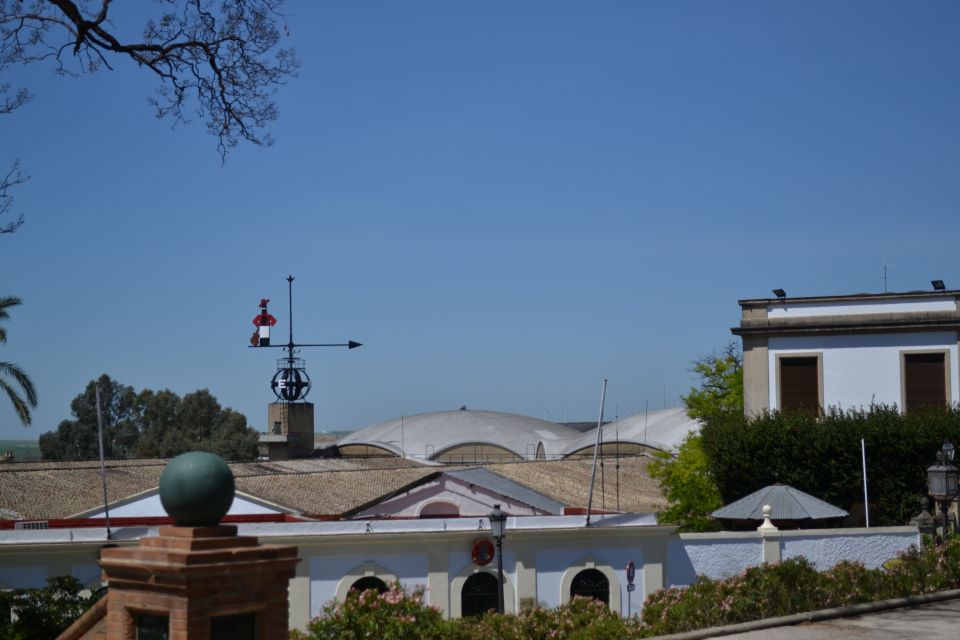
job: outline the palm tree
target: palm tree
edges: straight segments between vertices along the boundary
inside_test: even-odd
[[[30,408],[37,407],[37,394],[32,382],[25,372],[16,365],[12,363],[0,361],[0,388],[8,395],[21,422],[25,426],[31,423]],[[0,320],[5,320],[9,318],[8,309],[21,304],[21,300],[17,297],[3,296],[0,300]],[[0,343],[6,343],[6,329],[0,325]],[[13,382],[18,386],[19,390],[8,382],[6,378],[12,378]]]

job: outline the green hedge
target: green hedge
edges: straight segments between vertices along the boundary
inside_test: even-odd
[[[712,475],[726,505],[765,486],[778,482],[789,485],[845,509],[863,501],[860,439],[866,442],[871,525],[903,525],[919,512],[919,499],[926,494],[926,468],[931,465],[944,437],[960,444],[960,408],[936,409],[902,414],[894,407],[878,406],[870,410],[831,411],[820,419],[806,412],[765,414],[749,419],[737,413],[720,413],[707,418],[702,429],[703,445]]]

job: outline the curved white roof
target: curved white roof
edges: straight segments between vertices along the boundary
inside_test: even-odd
[[[606,443],[617,441],[641,444],[666,451],[674,451],[690,431],[700,431],[700,422],[688,417],[684,408],[671,408],[628,417],[603,425],[602,441]],[[563,454],[569,454],[596,443],[596,429],[592,429],[581,435],[564,450]]]
[[[524,458],[533,458],[540,442],[548,456],[560,454],[569,443],[581,435],[576,430],[554,423],[526,416],[484,410],[455,410],[425,413],[387,420],[356,431],[340,439],[337,445],[364,444],[381,447],[400,455],[433,457],[454,446],[472,443],[490,444],[502,447]]]

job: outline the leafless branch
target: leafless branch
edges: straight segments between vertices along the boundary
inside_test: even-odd
[[[9,190],[16,185],[22,184],[30,178],[21,172],[19,165],[19,161],[15,161],[5,176],[0,181],[0,217],[10,212],[13,204],[13,197],[9,194]],[[14,221],[0,225],[0,234],[7,234],[16,231],[24,222],[22,213]]]
[[[131,38],[119,33],[110,18],[114,6],[110,0],[0,0],[0,71],[15,63],[31,64],[52,59],[60,73],[93,72],[101,66],[109,67],[113,57],[127,58],[156,76],[161,84],[151,101],[158,117],[186,123],[192,114],[203,118],[209,132],[218,137],[218,149],[222,156],[242,139],[260,145],[272,144],[272,138],[262,130],[278,116],[274,96],[278,87],[295,74],[300,64],[292,48],[280,47],[281,0],[166,0],[160,3],[160,15],[148,20],[141,35]]]

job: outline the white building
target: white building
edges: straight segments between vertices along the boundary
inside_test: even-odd
[[[744,369],[744,407],[748,416],[766,410],[858,408],[882,404],[895,405],[905,410],[930,405],[947,406],[960,400],[958,365],[958,331],[960,327],[960,291],[938,291],[814,297],[786,297],[740,300],[742,322],[731,331],[743,339]]]

